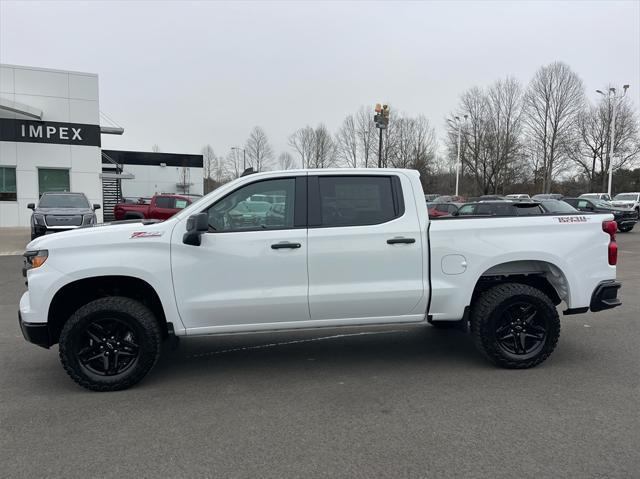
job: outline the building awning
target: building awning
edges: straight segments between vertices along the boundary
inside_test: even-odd
[[[3,110],[8,111],[33,118],[38,120],[42,120],[43,112],[42,110],[30,106],[23,103],[17,102],[4,98],[0,98],[0,109]]]

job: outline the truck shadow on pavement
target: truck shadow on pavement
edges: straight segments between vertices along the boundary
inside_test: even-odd
[[[474,367],[484,369],[492,367],[477,351],[469,334],[459,330],[439,330],[429,326],[401,326],[380,330],[330,330],[319,332],[274,333],[254,335],[216,336],[193,338],[182,338],[176,351],[166,347],[157,366],[144,383],[171,380],[170,376],[190,377],[195,379],[230,374],[269,374],[273,380],[279,375],[286,376],[308,373],[310,369],[318,371],[367,371],[375,364],[376,368],[397,370],[400,364],[404,368],[421,368],[428,365],[431,370],[439,366],[467,368]]]

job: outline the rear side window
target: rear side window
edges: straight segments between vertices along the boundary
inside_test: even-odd
[[[174,198],[170,197],[157,197],[156,200],[156,207],[159,208],[166,208],[170,209],[174,208],[175,202]]]
[[[400,188],[399,181],[395,182],[388,176],[318,176],[321,225],[326,227],[374,225],[387,222],[399,216],[404,212],[398,207],[400,191],[394,196],[394,182],[396,190]]]
[[[523,204],[516,207],[517,214],[520,216],[535,215],[539,215],[544,213],[544,211],[539,205],[535,204]]]

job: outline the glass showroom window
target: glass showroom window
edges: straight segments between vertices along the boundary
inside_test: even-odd
[[[69,174],[69,170],[63,169],[51,169],[39,168],[38,173],[39,194],[40,196],[45,192],[66,192],[70,191]]]
[[[0,201],[17,201],[16,175],[16,167],[0,167]]]

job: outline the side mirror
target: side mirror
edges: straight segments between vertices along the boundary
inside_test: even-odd
[[[206,233],[209,229],[208,216],[208,212],[202,212],[189,217],[187,221],[186,231],[183,236],[183,243],[186,244],[196,246],[200,246],[202,233]]]
[[[98,204],[94,204],[93,207],[94,210],[97,210],[101,208],[102,207]]]
[[[35,204],[33,203],[28,203],[27,208],[33,210],[35,210]]]

